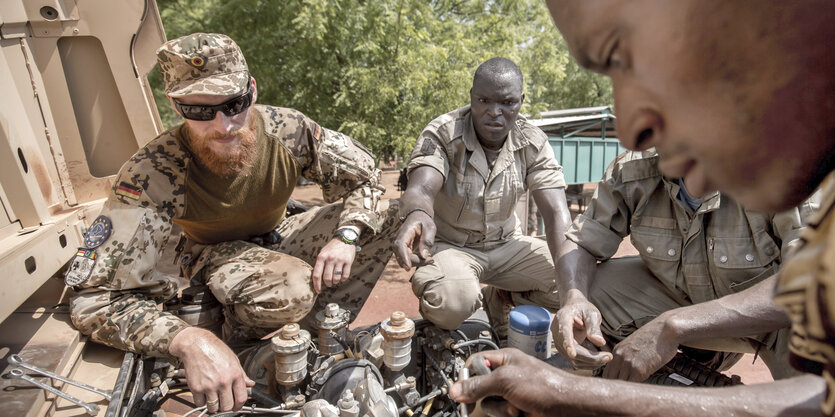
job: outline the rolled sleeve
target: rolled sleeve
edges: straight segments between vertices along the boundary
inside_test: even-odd
[[[559,188],[565,188],[566,184],[562,167],[555,158],[553,150],[547,140],[542,146],[536,156],[532,165],[528,167],[526,178],[526,185],[529,190],[533,191],[542,189]]]
[[[609,259],[616,253],[623,238],[605,226],[591,218],[587,217],[583,214],[579,214],[566,234],[567,238],[583,248],[591,254],[598,260],[605,260]]]

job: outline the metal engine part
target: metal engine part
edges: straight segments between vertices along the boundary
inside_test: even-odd
[[[402,311],[394,311],[390,317],[381,323],[381,333],[384,339],[383,345],[384,355],[384,362],[388,368],[394,371],[399,371],[405,368],[409,364],[411,357],[411,339],[414,334],[415,328],[414,322],[406,317]]]
[[[272,338],[272,348],[275,355],[275,379],[277,383],[283,386],[288,387],[294,386],[302,382],[307,375],[307,346],[311,343],[309,331],[298,328],[298,324],[292,323],[284,326],[281,330],[280,334]]]
[[[367,370],[364,379],[358,384],[354,392],[354,396],[359,403],[360,414],[372,417],[398,417],[398,410],[394,399],[385,393],[383,387],[374,377],[373,373]]]
[[[317,338],[318,348],[321,354],[328,355],[334,355],[345,351],[337,338],[344,339],[350,314],[347,310],[341,309],[337,303],[328,303],[324,309],[316,314]]]

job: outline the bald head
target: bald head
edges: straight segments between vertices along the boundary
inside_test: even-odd
[[[521,71],[515,63],[509,59],[501,57],[494,57],[481,64],[476,70],[473,79],[473,85],[481,78],[487,78],[493,80],[506,80],[516,86],[517,86],[521,92],[523,80],[523,76]]]

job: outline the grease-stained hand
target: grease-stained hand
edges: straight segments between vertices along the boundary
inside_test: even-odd
[[[396,238],[394,242],[394,251],[398,264],[407,271],[414,267],[421,266],[433,262],[430,251],[434,243],[436,231],[436,227],[433,218],[423,211],[414,211],[405,219],[399,230]]]
[[[540,416],[552,415],[558,394],[553,391],[554,387],[566,386],[572,375],[551,366],[544,366],[540,360],[513,348],[479,352],[490,364],[492,371],[489,375],[475,376],[455,383],[450,390],[450,395],[456,402],[473,403],[485,397],[481,407],[488,416],[517,416],[521,415]],[[471,356],[467,361],[468,366],[473,359]]]
[[[651,321],[634,332],[628,337],[616,345],[613,351],[613,357],[604,370],[603,377],[611,379],[617,379],[640,382],[645,380],[675,356],[680,343],[670,331],[666,331],[667,327],[662,316]]]
[[[333,238],[322,248],[317,256],[312,275],[314,289],[317,293],[321,293],[322,286],[331,287],[347,279],[350,275],[352,264],[356,256],[357,250],[355,245],[348,244],[344,242],[339,238]]]
[[[600,329],[602,318],[598,308],[583,297],[577,297],[570,300],[557,312],[551,328],[555,346],[563,357],[565,357],[576,369],[597,369],[612,360],[612,353],[608,352],[605,339]]]

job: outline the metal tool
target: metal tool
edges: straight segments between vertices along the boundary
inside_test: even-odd
[[[469,368],[464,367],[459,370],[459,376],[458,380],[463,381],[469,379]],[[460,417],[469,417],[468,411],[466,403],[459,403],[459,413]]]
[[[20,379],[45,390],[69,401],[85,409],[88,415],[97,415],[99,411],[98,405],[85,402],[74,397],[66,393],[40,381],[36,380],[25,374],[19,369],[13,369],[9,372],[10,378]]]
[[[44,376],[72,385],[92,392],[102,396],[109,401],[112,399],[112,395],[110,391],[103,390],[63,377],[52,372],[47,371],[25,362],[22,359],[19,355],[15,354],[8,358],[9,363],[15,366],[26,369],[37,374]]]

